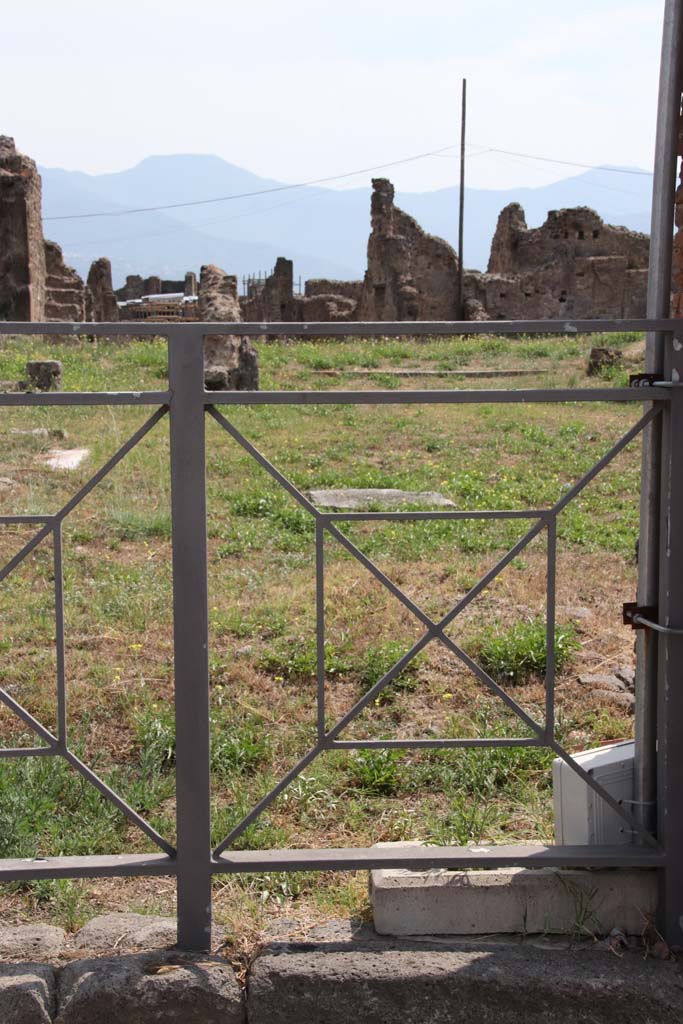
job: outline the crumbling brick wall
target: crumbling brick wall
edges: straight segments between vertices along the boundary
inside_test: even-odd
[[[468,272],[464,281],[466,304],[471,300],[482,305],[490,319],[515,319],[639,317],[645,315],[649,250],[649,238],[644,234],[605,224],[596,212],[586,207],[550,211],[544,224],[538,228],[528,229],[523,208],[514,202],[501,211],[492,243],[487,273]]]
[[[0,319],[12,321],[41,321],[45,315],[45,264],[41,212],[41,180],[34,161],[17,152],[13,138],[0,135]]]
[[[249,283],[247,295],[241,299],[242,315],[246,321],[274,321],[297,322],[302,321],[301,296],[294,296],[293,275],[293,262],[283,257],[278,257],[272,274],[261,281],[253,281]]]
[[[51,321],[74,322],[83,322],[86,318],[86,289],[84,283],[76,271],[64,263],[61,247],[56,243],[46,240],[44,244],[45,258],[45,319]]]
[[[344,281],[327,279],[310,279],[305,282],[304,292],[305,297],[328,296],[340,296],[358,303],[363,289],[363,281],[357,280]]]
[[[112,274],[111,263],[109,259],[103,257],[94,261],[90,268],[87,280],[86,297],[86,316],[89,321],[109,323],[118,321],[119,317],[118,307],[112,284]]]
[[[368,263],[358,307],[358,319],[365,320],[451,320],[456,318],[458,258],[455,252],[447,242],[426,233],[415,220],[394,205],[394,187],[388,179],[372,179],[373,190],[371,202],[371,230],[367,251]]]

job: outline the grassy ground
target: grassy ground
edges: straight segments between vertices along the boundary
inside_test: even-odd
[[[168,430],[164,420],[66,520],[64,542],[69,719],[72,747],[166,837],[175,835]],[[216,843],[315,741],[314,538],[311,519],[211,420],[207,424],[214,836]],[[639,416],[639,406],[566,404],[561,406],[336,406],[233,409],[229,418],[299,487],[384,487],[439,491],[468,509],[538,508],[555,502]],[[552,838],[551,754],[540,748],[334,752],[318,758],[237,843],[240,847],[362,845],[382,840],[423,839],[441,844]],[[577,674],[632,664],[632,634],[620,625],[620,604],[633,595],[639,452],[635,442],[560,517],[558,535],[557,736],[571,749],[631,735],[631,720],[618,706],[602,705],[577,682]],[[502,339],[494,337],[429,341],[276,342],[259,347],[264,388],[511,387],[603,384],[583,374],[589,339]],[[56,511],[145,419],[141,409],[1,410],[0,512]],[[0,760],[0,857],[151,850],[147,840],[61,760]],[[525,521],[343,524],[344,533],[433,617],[444,614],[532,524]],[[330,726],[408,649],[422,631],[409,613],[331,538],[326,541],[327,711]],[[452,638],[493,673],[527,711],[542,722],[546,546],[542,533],[448,629]],[[526,736],[529,731],[443,647],[432,644],[348,729],[343,738]],[[2,686],[52,730],[56,725],[52,550],[47,540],[0,587]],[[361,876],[261,875],[217,882],[216,916],[232,929],[259,928],[271,913],[309,918],[363,911],[366,885]],[[163,342],[47,344],[18,338],[0,349],[0,379],[17,379],[27,359],[41,354],[62,359],[66,389],[162,388],[167,360]],[[4,888],[0,907],[6,914],[47,913],[72,927],[105,907],[172,911],[173,883],[165,879],[89,883],[51,882]],[[525,368],[528,376],[472,382],[452,375],[420,381],[419,370],[507,368]],[[42,462],[53,446],[91,448],[89,460],[73,472],[52,472]],[[1,708],[0,744],[34,744],[24,725]],[[2,564],[31,536],[32,527],[0,527]],[[636,336],[610,336],[636,368],[643,348]],[[394,368],[415,369],[416,377],[393,377]],[[618,369],[608,379],[622,384],[626,371]],[[27,433],[44,426],[49,436]]]

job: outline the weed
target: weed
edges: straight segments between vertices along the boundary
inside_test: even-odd
[[[368,749],[359,751],[351,761],[349,768],[349,778],[352,785],[371,794],[382,795],[394,795],[398,790],[400,785],[402,773],[401,769],[402,756],[398,751],[387,749]]]
[[[314,637],[309,638],[280,638],[276,644],[265,651],[260,660],[260,667],[265,671],[288,680],[309,680],[315,678],[317,670],[317,643]],[[349,672],[353,667],[353,661],[341,651],[330,640],[325,640],[325,672],[327,676]]]
[[[369,645],[362,656],[359,682],[363,693],[366,692],[390,670],[408,650],[409,645],[393,640],[387,640],[381,643]],[[419,654],[379,693],[375,700],[378,704],[390,702],[397,692],[413,692],[418,686],[416,675],[420,660]]]
[[[480,635],[475,642],[476,654],[483,668],[495,677],[505,679],[512,683],[521,683],[531,676],[543,677],[547,666],[546,623],[542,615],[517,622],[506,629],[499,627],[494,631],[488,630]],[[578,646],[575,627],[571,622],[556,626],[554,641],[555,671],[562,671]]]

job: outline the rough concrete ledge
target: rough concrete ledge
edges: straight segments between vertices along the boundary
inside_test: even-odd
[[[370,891],[375,928],[382,935],[443,935],[538,934],[603,935],[617,929],[629,935],[640,935],[657,908],[657,872],[649,869],[609,869],[589,870],[504,868],[495,870],[455,872],[446,870],[412,871],[400,869],[371,871]]]
[[[408,936],[425,935],[467,935],[534,934],[605,935],[616,929],[628,935],[640,935],[657,909],[657,872],[651,869],[637,868],[580,869],[511,867],[494,869],[457,871],[438,869],[417,871],[397,868],[370,871],[370,894],[375,929],[382,935]],[[377,847],[423,846],[418,842],[378,843]]]
[[[641,954],[626,952],[621,956],[595,946],[546,950],[526,944],[465,942],[459,943],[381,943],[274,946],[254,961],[249,978],[247,1003],[249,1024],[345,1024],[356,1020],[368,1024],[472,1024],[564,1024],[679,1024],[683,1018],[683,977],[677,963],[643,960]]]

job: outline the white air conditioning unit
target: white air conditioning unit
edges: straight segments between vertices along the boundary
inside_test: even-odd
[[[555,842],[559,845],[618,845],[632,843],[634,838],[624,820],[560,757],[553,761],[553,788],[555,831]],[[633,789],[634,741],[624,741],[573,754],[574,759],[587,772],[615,799],[624,801],[625,810],[632,811]]]

